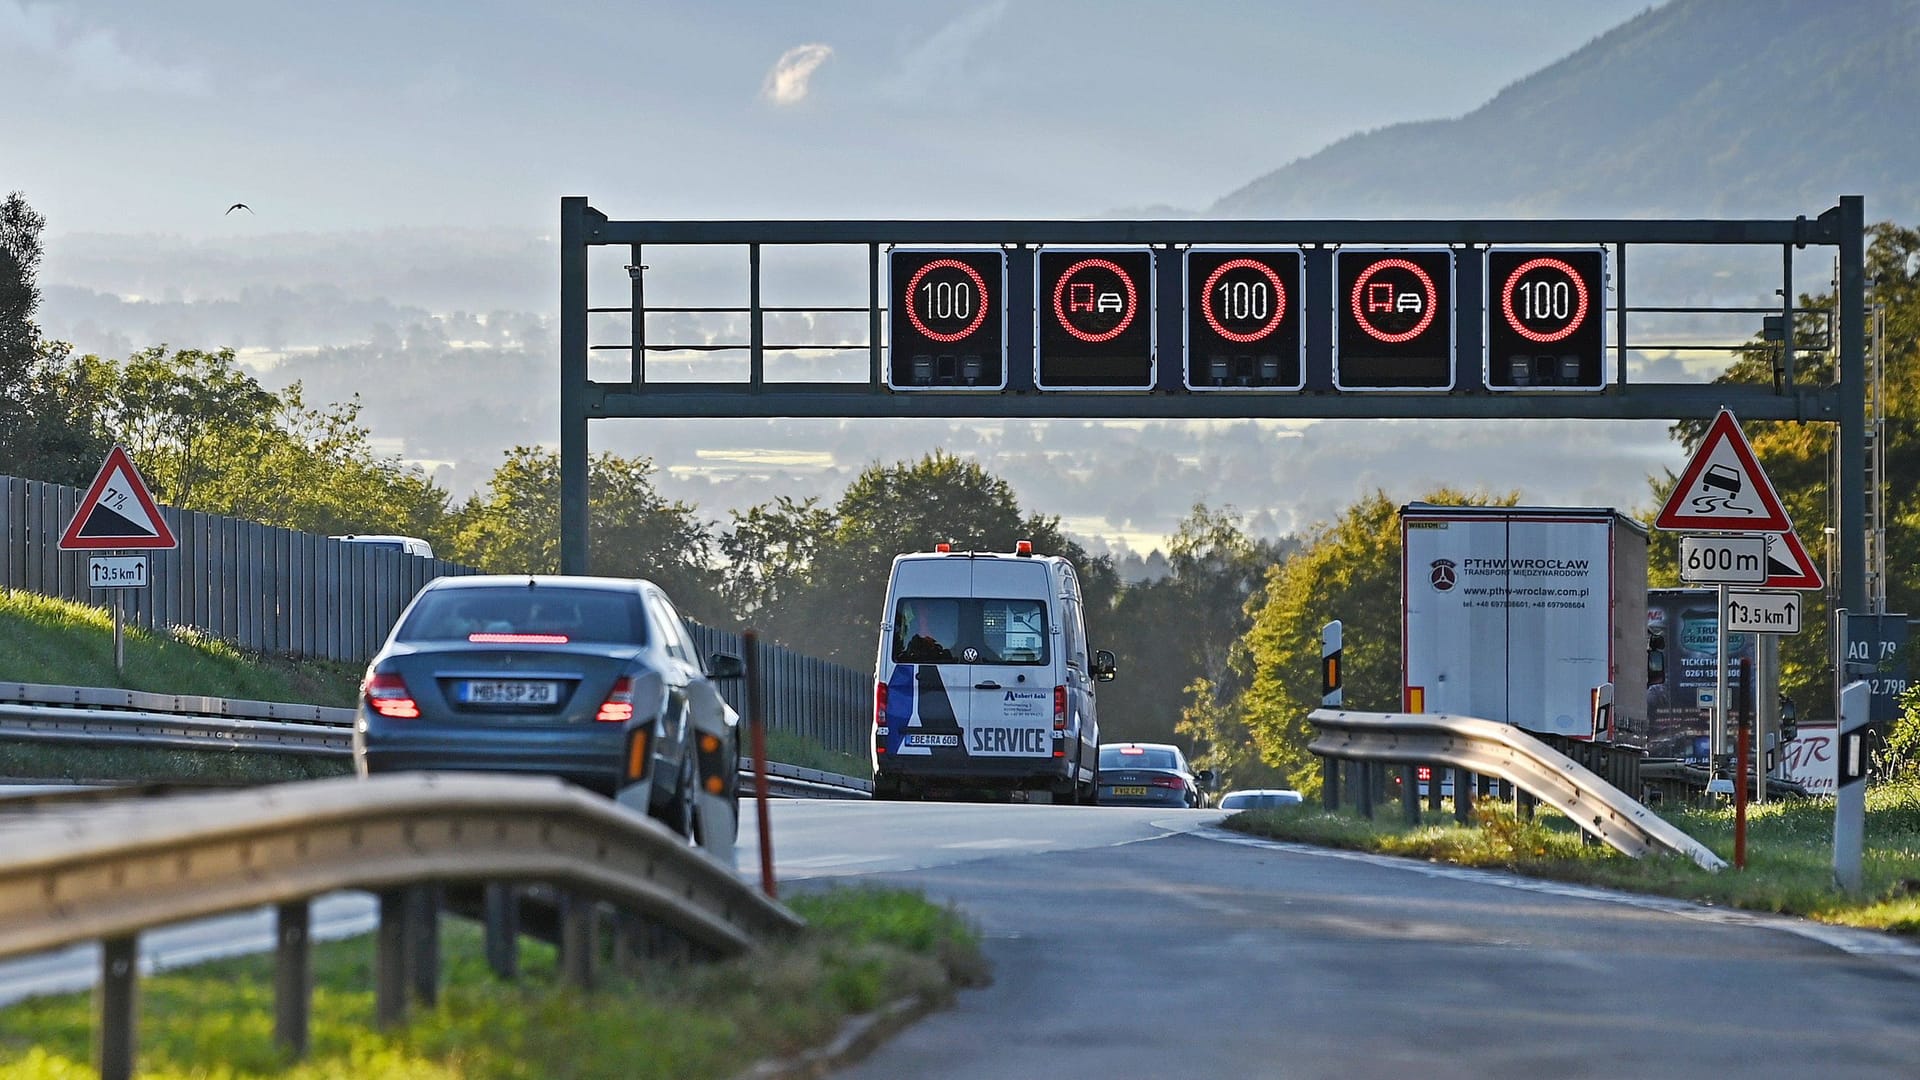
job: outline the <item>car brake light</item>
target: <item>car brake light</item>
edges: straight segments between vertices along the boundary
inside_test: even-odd
[[[1129,756],[1144,755],[1144,749],[1137,747],[1123,747],[1120,751],[1121,754]]]
[[[625,723],[634,716],[633,704],[632,677],[623,675],[617,677],[608,696],[599,708],[595,718],[596,722],[613,723]]]
[[[1053,695],[1053,726],[1056,731],[1062,731],[1066,728],[1067,720],[1067,689],[1063,684],[1055,687]]]
[[[491,644],[567,644],[570,639],[566,634],[477,632],[469,634],[467,639],[470,643]]]
[[[379,673],[371,676],[367,681],[363,690],[363,696],[369,707],[382,716],[408,719],[420,717],[420,711],[401,675],[397,673]]]
[[[1179,776],[1158,776],[1150,780],[1150,786],[1174,789],[1184,789],[1186,784]]]

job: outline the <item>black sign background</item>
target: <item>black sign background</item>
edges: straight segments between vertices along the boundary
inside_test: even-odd
[[[1552,386],[1599,389],[1605,386],[1604,345],[1605,302],[1604,257],[1599,250],[1493,248],[1487,252],[1487,380],[1491,387]],[[1574,381],[1565,381],[1561,363],[1568,356],[1578,361],[1578,375]],[[1528,375],[1523,383],[1514,376],[1515,359],[1524,363]],[[1528,286],[1544,303],[1529,304]],[[1555,317],[1555,311],[1565,311],[1565,317]]]
[[[1298,390],[1303,384],[1301,357],[1302,258],[1298,251],[1193,249],[1187,253],[1185,321],[1187,345],[1187,385],[1191,387],[1273,387]]]
[[[1453,382],[1453,253],[1447,249],[1367,250],[1351,249],[1335,252],[1335,378],[1340,389],[1430,389],[1450,387]]]
[[[1039,309],[1037,384],[1042,388],[1072,388],[1151,389],[1154,383],[1154,336],[1153,253],[1147,249],[1097,250],[1044,249],[1039,252],[1036,303]]]
[[[926,388],[999,390],[1005,387],[1005,256],[1001,251],[965,250],[942,251],[896,250],[889,253],[889,288],[888,381],[896,389]]]

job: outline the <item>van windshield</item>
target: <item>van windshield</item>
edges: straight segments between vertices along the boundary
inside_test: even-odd
[[[901,597],[897,602],[893,620],[894,630],[892,652],[893,662],[924,663],[1048,664],[1050,657],[1050,637],[1044,602],[1038,599],[922,597]]]

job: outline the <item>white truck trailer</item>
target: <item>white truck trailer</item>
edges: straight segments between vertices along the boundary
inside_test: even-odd
[[[1406,711],[1463,715],[1515,724],[1532,732],[1644,746],[1648,730],[1646,703],[1648,533],[1639,523],[1609,508],[1454,506],[1414,503],[1400,509],[1403,544],[1403,692]],[[1595,700],[1601,685],[1612,684],[1613,710],[1595,732]]]

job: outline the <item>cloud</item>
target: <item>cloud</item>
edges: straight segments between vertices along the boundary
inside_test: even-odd
[[[110,29],[78,27],[51,9],[0,0],[0,50],[10,45],[44,57],[64,69],[73,83],[91,90],[139,90],[189,96],[208,96],[212,91],[209,75],[204,69],[191,66],[171,66],[129,53]]]
[[[796,46],[784,52],[768,74],[762,89],[762,97],[779,106],[795,105],[805,99],[809,92],[809,82],[812,75],[833,53],[832,47],[824,44],[813,43]]]

